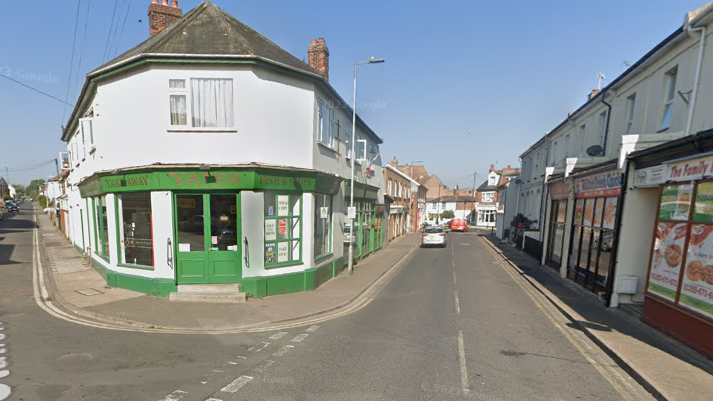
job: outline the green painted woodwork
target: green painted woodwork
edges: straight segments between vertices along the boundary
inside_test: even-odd
[[[344,265],[343,258],[336,258],[316,268],[308,269],[302,272],[290,273],[282,275],[265,277],[254,277],[244,278],[241,282],[242,291],[255,297],[261,297],[313,290],[326,282],[340,273],[344,270]]]
[[[146,167],[145,171],[113,174],[106,172],[96,173],[79,185],[81,197],[91,197],[108,193],[114,193],[161,190],[238,190],[247,189],[316,192],[332,194],[337,193],[341,179],[315,170],[285,170],[277,168],[236,167],[232,168],[220,167],[213,167],[208,171],[193,169],[162,169],[158,170],[154,167]]]
[[[356,203],[356,199],[367,199],[374,200],[378,199],[378,193],[379,187],[373,186],[367,184],[361,183],[354,181],[354,197]],[[345,199],[349,199],[351,190],[351,185],[349,181],[345,179],[344,184],[344,189]]]

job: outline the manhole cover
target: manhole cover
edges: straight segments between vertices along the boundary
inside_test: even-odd
[[[89,289],[77,290],[76,292],[86,296],[91,296],[101,294],[103,294],[103,292],[93,289]]]
[[[61,246],[62,244],[62,242],[48,242],[44,245],[47,247],[54,247]]]

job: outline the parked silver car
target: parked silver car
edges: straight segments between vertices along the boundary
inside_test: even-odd
[[[446,247],[447,243],[447,238],[446,233],[443,227],[439,226],[426,226],[423,231],[421,241],[421,247],[431,246],[435,246]]]

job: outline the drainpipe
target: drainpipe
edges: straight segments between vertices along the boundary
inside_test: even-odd
[[[704,52],[705,44],[706,30],[705,26],[698,28],[692,28],[690,24],[686,24],[686,31],[690,33],[695,31],[700,32],[700,36],[698,52],[698,58],[695,71],[690,103],[686,126],[684,134],[687,136],[691,135],[692,121],[696,103],[701,70]]]
[[[616,229],[613,234],[611,254],[613,255],[613,259],[611,262],[611,266],[609,274],[609,279],[607,280],[605,292],[606,304],[605,302],[606,307],[610,307],[613,289],[613,284],[615,279],[618,262],[618,252],[620,235],[622,227],[622,219],[624,207],[624,203],[629,175],[629,159],[627,158],[624,163],[624,169],[619,198],[617,203],[616,222]]]
[[[606,90],[601,93],[601,102],[608,108],[605,124],[605,129],[602,147],[602,155],[606,155],[608,136],[610,124],[610,120],[612,107],[610,103],[605,100],[606,93],[607,94]]]

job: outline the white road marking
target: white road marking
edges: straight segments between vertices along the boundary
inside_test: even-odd
[[[319,329],[320,326],[316,325],[314,325],[305,330],[307,332],[312,332],[312,333]]]
[[[295,347],[292,345],[286,345],[282,347],[279,350],[273,354],[273,356],[284,356],[291,349]]]
[[[247,357],[238,355],[237,357],[236,355],[237,358],[242,359],[247,359]]]
[[[456,273],[457,272],[453,271],[453,284],[455,288],[457,286],[457,282]]]
[[[183,399],[187,392],[180,390],[176,390],[161,400],[162,401],[177,401]]]
[[[204,381],[200,383],[203,384],[205,385],[207,382],[208,381]]]
[[[220,373],[224,373],[224,371],[220,370],[212,370],[213,372]]]
[[[455,307],[457,315],[460,315],[460,310],[459,299],[457,290],[454,290],[455,303]]]
[[[250,351],[259,352],[267,347],[271,343],[265,342],[261,342],[248,349]]]
[[[274,361],[272,360],[265,360],[256,366],[254,369],[257,372],[262,373],[274,363]]]
[[[236,362],[229,362],[231,361],[227,362],[232,365],[238,365],[238,363]]]
[[[292,339],[292,340],[290,341],[299,343],[301,342],[306,338],[307,338],[309,334],[300,334]]]
[[[204,400],[206,401],[222,401],[222,400],[214,398],[210,398],[208,399]]]
[[[287,334],[289,334],[286,332],[279,332],[275,334],[271,335],[273,336],[268,337],[273,340],[277,340],[281,338]]]
[[[470,388],[469,390],[468,372],[467,374],[466,360],[464,346],[463,333],[459,329],[458,334],[458,340],[459,354],[461,377],[461,381],[463,393],[466,395],[469,394]]]
[[[252,380],[253,380],[253,377],[244,375],[236,379],[232,382],[220,390],[223,392],[234,393],[236,392],[245,385]]]

